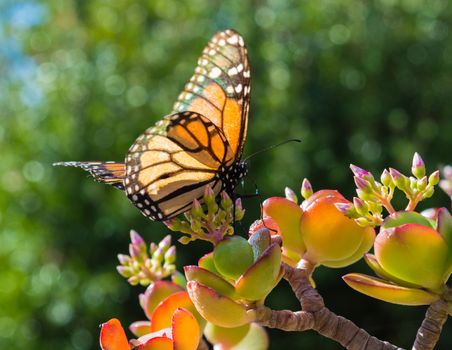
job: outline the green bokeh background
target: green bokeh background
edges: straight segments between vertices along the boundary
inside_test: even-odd
[[[389,165],[407,173],[414,150],[420,152],[431,171],[452,160],[452,4],[447,0],[310,0],[226,1],[198,0],[176,1],[158,0],[22,1],[0,0],[0,349],[98,349],[98,324],[116,315],[125,324],[144,318],[136,300],[141,288],[131,287],[115,272],[116,254],[127,251],[129,229],[134,228],[148,240],[159,240],[168,232],[161,223],[150,222],[135,209],[120,191],[95,183],[79,170],[51,167],[52,162],[64,160],[121,160],[136,137],[169,111],[177,95],[191,75],[200,51],[214,32],[231,26],[243,34],[248,47],[252,69],[253,85],[249,129],[245,155],[292,137],[301,138],[301,144],[290,144],[253,158],[246,186],[238,191],[253,192],[255,182],[263,196],[281,195],[286,185],[298,190],[304,176],[310,178],[314,188],[337,188],[351,199],[354,184],[347,164],[353,163],[377,173]],[[340,277],[349,271],[369,271],[361,262],[348,268],[337,270],[318,269],[315,278],[328,306],[337,313],[349,318],[372,334],[406,348],[410,347],[426,308],[394,306],[365,297],[346,287]],[[298,334],[271,331],[271,349],[341,349],[338,345],[311,332]],[[284,281],[269,297],[269,306],[296,309],[297,303]],[[196,242],[187,247],[178,246],[178,265],[193,263],[209,246]],[[241,231],[245,234],[247,225],[259,217],[257,198],[244,201],[248,212]],[[445,326],[438,349],[452,349],[452,322]],[[440,192],[424,206],[448,205],[448,197]]]

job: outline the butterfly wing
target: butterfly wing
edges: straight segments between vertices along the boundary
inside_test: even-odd
[[[124,163],[108,161],[107,162],[95,161],[77,162],[79,161],[71,161],[69,162],[60,162],[52,164],[55,166],[65,166],[78,167],[90,173],[90,174],[96,181],[111,185],[119,189],[124,190],[125,167]]]
[[[195,112],[183,112],[167,116],[154,127],[149,129],[137,139],[130,149],[126,161],[125,191],[128,197],[143,214],[154,220],[165,220],[176,216],[188,210],[194,199],[201,199],[206,186],[211,186],[215,193],[219,193],[223,185],[218,173],[220,168],[230,166],[234,161],[234,154],[222,130],[207,118]]]
[[[236,159],[239,160],[242,154],[247,130],[248,116],[250,97],[250,85],[251,81],[248,57],[243,38],[236,31],[229,29],[214,35],[205,48],[199,60],[194,74],[186,85],[183,91],[179,96],[173,108],[173,112],[194,111],[206,117],[222,130],[230,145]]]

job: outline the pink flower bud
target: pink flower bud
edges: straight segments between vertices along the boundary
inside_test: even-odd
[[[351,212],[352,214],[354,210],[354,207],[352,203],[346,202],[338,202],[334,204],[337,209],[343,214],[347,216],[350,216]]]
[[[129,244],[129,255],[133,258],[134,258],[139,256],[141,252],[140,248],[136,245],[132,244]]]
[[[383,173],[381,175],[380,179],[383,185],[385,186],[389,186],[391,184],[392,180],[391,176],[387,169],[384,169]]]
[[[431,174],[428,179],[429,185],[434,186],[438,184],[440,179],[440,175],[439,170],[437,170]]]
[[[295,193],[291,188],[287,187],[285,187],[285,197],[290,200],[297,204],[298,200],[298,199]]]
[[[131,262],[131,258],[127,255],[122,254],[118,254],[117,257],[121,265],[126,265]]]
[[[425,165],[420,155],[416,152],[415,153],[413,157],[411,170],[413,175],[417,177],[419,179],[425,176]]]
[[[136,231],[132,230],[130,232],[130,236],[132,244],[137,246],[140,245],[145,244],[145,242],[144,240]]]
[[[359,189],[365,192],[370,192],[371,188],[369,181],[368,181],[361,177],[355,176],[354,177],[354,181],[358,189]]]
[[[307,178],[305,178],[302,183],[301,192],[302,195],[304,199],[308,199],[313,193],[313,189],[311,184]]]
[[[389,168],[389,171],[394,183],[398,188],[403,190],[406,186],[406,182],[405,179],[406,177],[397,170],[393,168]]]
[[[352,164],[351,163],[350,168],[355,176],[359,177],[368,178],[372,178],[372,174],[369,172],[359,167]]]

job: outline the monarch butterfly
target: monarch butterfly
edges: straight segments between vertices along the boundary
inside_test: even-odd
[[[133,204],[146,216],[153,220],[167,220],[189,210],[194,199],[201,200],[206,186],[210,186],[216,195],[223,190],[231,193],[240,180],[247,172],[246,164],[241,160],[247,129],[250,95],[250,70],[247,53],[243,38],[234,30],[228,29],[215,34],[204,49],[200,57],[194,74],[184,88],[173,107],[173,111],[139,136],[129,149],[124,162],[63,162],[54,164],[59,165],[79,167],[89,172],[95,180],[114,186],[124,191]]]

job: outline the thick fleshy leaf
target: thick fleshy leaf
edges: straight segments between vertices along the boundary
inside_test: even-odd
[[[437,229],[443,237],[448,247],[448,266],[445,271],[444,280],[448,280],[452,272],[452,216],[446,208],[441,208],[436,212],[438,213],[437,218]]]
[[[329,262],[329,266],[345,266],[344,262],[353,262],[360,258],[370,247],[370,243],[376,235],[372,227],[361,227],[353,220],[342,214],[335,206],[336,203],[344,203],[348,202],[337,195],[324,195],[312,202],[306,209],[301,219],[300,230],[306,245],[307,251],[306,256],[310,261],[321,264]]]
[[[139,295],[140,304],[144,311],[147,318],[151,320],[152,313],[159,303],[170,295],[174,293],[183,291],[183,289],[178,285],[172,282],[166,281],[156,281],[149,286],[144,293]]]
[[[269,341],[267,333],[264,328],[256,323],[251,323],[249,332],[247,334],[239,343],[229,349],[230,350],[251,350],[249,349],[258,350],[267,350],[269,346]]]
[[[200,329],[197,321],[192,314],[192,313],[182,308],[178,308],[174,313],[172,319],[172,331],[174,350],[196,350],[197,346],[198,346],[201,335]]]
[[[209,342],[217,346],[221,343],[222,348],[229,349],[234,345],[240,342],[248,333],[250,329],[250,324],[246,324],[242,326],[233,328],[226,328],[215,325],[211,323],[207,323],[206,328],[205,326],[204,334]]]
[[[300,207],[292,201],[282,197],[272,197],[264,201],[263,206],[263,214],[270,217],[277,223],[283,242],[283,247],[298,254],[302,255],[305,251],[305,245],[300,234],[300,219],[303,213]]]
[[[393,213],[386,217],[382,225],[381,224],[381,229],[385,229],[398,226],[405,224],[413,223],[422,225],[434,228],[434,222],[433,222],[424,216],[417,212],[411,211],[399,211],[394,213]]]
[[[198,262],[198,266],[199,266],[217,275],[220,275],[220,273],[215,266],[213,252],[209,252],[211,253],[206,254],[199,259]]]
[[[172,273],[171,277],[171,281],[175,284],[179,286],[185,290],[186,288],[186,284],[187,282],[183,274],[180,272],[176,270]]]
[[[172,327],[172,317],[175,311],[179,308],[183,308],[191,312],[196,319],[197,319],[199,324],[203,327],[205,322],[199,314],[193,304],[187,292],[183,290],[183,292],[174,293],[161,302],[154,311],[151,318],[151,331],[154,332],[162,329]]]
[[[402,280],[434,290],[441,289],[444,282],[443,278],[447,266],[448,248],[441,234],[429,227],[417,224],[405,224],[400,226],[387,229],[380,232],[377,237],[374,245],[375,255],[381,267],[390,274]]]
[[[192,281],[193,280],[205,285],[216,290],[220,294],[233,298],[235,297],[235,290],[234,286],[221,277],[207,270],[197,266],[191,265],[184,267],[185,274],[188,281]]]
[[[421,288],[422,286],[407,282],[396,277],[392,275],[383,269],[378,262],[374,254],[366,254],[364,258],[369,267],[374,271],[376,275],[384,279],[385,280],[392,282],[400,286],[403,286],[413,288]]]
[[[360,245],[356,251],[351,255],[347,258],[339,260],[333,261],[326,261],[322,262],[322,265],[333,268],[340,268],[351,265],[361,259],[365,254],[367,252],[372,248],[375,238],[375,234],[374,230],[365,230],[363,235],[363,239]]]
[[[260,229],[251,235],[248,241],[252,248],[253,252],[253,259],[255,262],[270,245],[271,243],[271,236],[268,229],[264,227]]]
[[[380,300],[396,304],[413,306],[418,305],[427,305],[439,299],[439,295],[420,289],[404,287],[388,283],[380,279],[361,274],[353,273],[343,276],[344,281],[352,288],[364,294]]]
[[[242,305],[225,296],[220,295],[213,289],[203,285],[195,281],[189,281],[187,285],[188,292],[199,313],[208,321],[216,325],[227,328],[238,327],[251,322],[255,319],[255,315],[253,311],[247,311],[245,307]]]
[[[214,258],[215,266],[220,273],[225,277],[233,279],[237,279],[253,262],[253,250],[248,242],[245,238],[235,235],[237,236],[228,236],[219,243],[217,245],[214,250]]]
[[[277,283],[281,265],[281,248],[275,243],[270,246],[252,266],[240,277],[235,286],[237,294],[243,298],[249,300],[259,300],[267,296]]]
[[[304,212],[311,204],[312,204],[316,201],[322,198],[326,197],[333,198],[331,197],[336,198],[340,201],[346,201],[346,200],[337,190],[333,190],[323,189],[325,190],[320,190],[314,193],[307,199],[301,204],[301,206]]]
[[[117,319],[112,319],[107,322],[101,325],[100,338],[100,345],[102,350],[130,350],[129,343],[123,328],[119,320]]]
[[[145,335],[151,332],[150,321],[136,321],[129,325],[129,329],[136,337],[140,337]]]
[[[137,346],[132,350],[173,350],[173,342],[170,338],[164,337],[156,337],[149,340],[145,343]]]

